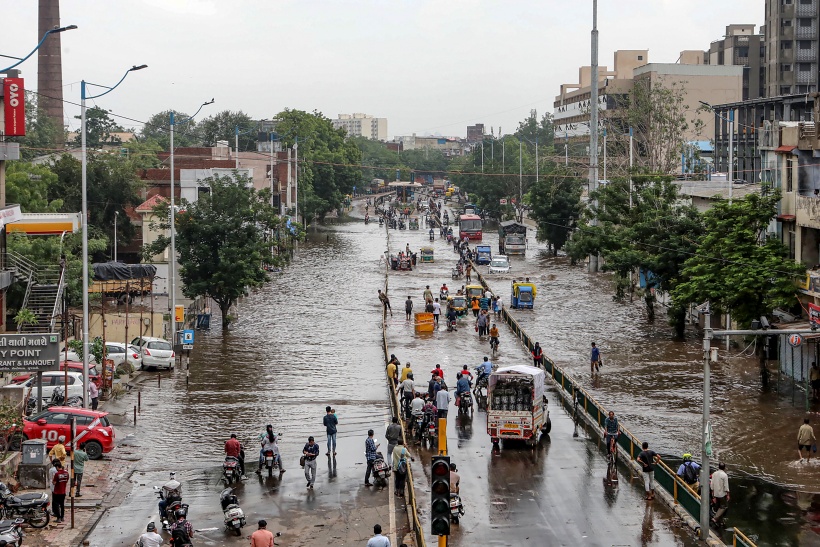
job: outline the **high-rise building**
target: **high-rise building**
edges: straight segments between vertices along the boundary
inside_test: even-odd
[[[476,125],[467,126],[467,135],[466,139],[468,144],[482,142],[485,134],[485,129],[484,124],[474,124]]]
[[[63,129],[65,125],[64,118],[61,55],[61,32],[50,34],[38,51],[38,105],[43,108],[56,127],[55,140],[59,148],[64,142],[64,136]],[[48,31],[60,26],[59,0],[39,0],[38,23],[38,41]]]
[[[755,24],[735,24],[726,26],[726,32],[723,38],[712,42],[709,49],[706,53],[705,63],[712,65],[739,65],[744,67],[743,76],[743,100],[754,99],[766,96],[764,40],[764,33],[755,33]]]
[[[818,41],[818,17],[820,13],[820,0],[765,0],[765,25],[764,29],[766,56],[765,61],[766,95],[770,97],[782,95],[810,93],[818,90],[818,64],[820,60],[820,45]]]
[[[387,118],[374,118],[371,114],[356,113],[352,114],[339,114],[337,119],[330,120],[335,128],[345,128],[349,136],[362,136],[376,140],[385,140],[387,137]]]

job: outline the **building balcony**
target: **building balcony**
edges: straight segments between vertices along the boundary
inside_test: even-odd
[[[807,84],[815,82],[815,74],[811,71],[797,71],[795,80],[797,84]]]
[[[802,26],[798,26],[796,30],[796,35],[797,39],[815,39],[817,34],[817,28],[815,24],[811,24],[813,25],[806,27]]]
[[[796,16],[801,17],[812,17],[817,15],[817,1],[815,0],[810,3],[804,3],[798,0],[796,3],[794,10]],[[783,9],[782,16],[786,17],[785,9]]]
[[[796,62],[813,62],[816,58],[816,47],[813,47],[809,49],[797,49],[796,56]]]

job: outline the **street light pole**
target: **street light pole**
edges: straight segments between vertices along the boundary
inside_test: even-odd
[[[593,0],[593,26],[591,34],[591,74],[590,119],[590,168],[589,172],[590,188],[593,192],[597,190],[598,186],[598,91],[599,82],[598,51],[597,10],[597,0]],[[598,273],[598,254],[594,253],[589,256],[589,272]],[[597,210],[598,204],[597,198],[592,201],[595,212],[591,225],[597,226]]]
[[[87,130],[86,103],[87,99],[94,99],[109,93],[121,84],[130,72],[140,70],[147,67],[147,65],[139,65],[128,69],[120,80],[112,87],[107,88],[106,92],[92,96],[87,95],[87,86],[94,84],[81,80],[81,182],[82,204],[82,280],[83,322],[83,386],[84,394],[82,402],[84,408],[88,408],[89,399],[87,395],[89,372],[89,355],[90,351],[89,334],[89,325],[88,242],[88,211],[87,188]]]
[[[607,132],[606,128],[603,128],[603,180],[607,182]]]
[[[728,169],[729,189],[728,200],[730,206],[732,203],[734,168],[733,134],[734,132],[734,110],[730,110],[729,115],[729,162]]]
[[[629,196],[630,210],[633,205],[633,180],[632,176],[633,162],[633,129],[631,126],[629,129],[629,178]]]
[[[294,178],[295,194],[295,218],[297,223],[299,222],[298,207],[298,176],[299,172],[298,157],[298,137],[296,137],[293,147],[294,152],[294,156],[295,174]]]
[[[0,69],[0,74],[15,68],[24,62],[34,54],[43,44],[50,34],[63,32],[69,30],[78,29],[77,25],[70,25],[63,27],[56,27],[50,30],[46,31],[42,38],[35,48],[27,55],[23,58],[10,57],[3,55],[3,57],[7,57],[17,59],[18,62],[6,68]]]
[[[118,239],[117,235],[119,211],[115,211],[114,234],[114,246],[113,261],[116,263],[118,260],[117,251]]]
[[[174,144],[175,124],[175,114],[172,110],[169,117],[170,121],[170,217],[170,247],[169,264],[169,277],[170,283],[169,287],[170,323],[170,341],[173,347],[176,343],[176,258],[175,235],[175,169]],[[201,104],[198,110],[191,116],[181,121],[180,124],[190,122],[201,111],[203,107],[214,103],[216,99],[212,99]]]
[[[710,404],[710,366],[711,340],[712,334],[709,303],[707,303],[704,315],[703,362],[704,370],[703,404],[702,417],[702,455],[700,484],[701,488],[700,497],[700,524],[702,540],[708,538],[710,527],[710,486],[709,477],[711,448],[709,436]]]
[[[522,142],[523,141],[519,140],[519,198],[518,202],[519,216],[519,222],[522,222],[523,218],[522,200],[523,194],[523,149]]]

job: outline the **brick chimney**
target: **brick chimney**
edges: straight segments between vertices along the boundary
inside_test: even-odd
[[[38,104],[45,109],[48,115],[53,121],[57,129],[55,140],[56,147],[61,149],[64,144],[64,121],[62,79],[61,48],[61,33],[52,33],[38,51]],[[38,23],[38,42],[48,30],[60,25],[59,0],[39,0]]]

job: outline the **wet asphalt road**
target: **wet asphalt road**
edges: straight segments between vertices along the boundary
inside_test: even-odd
[[[486,428],[486,412],[475,410],[471,416],[458,414],[453,404],[450,409],[448,423],[448,451],[461,476],[461,490],[466,512],[459,525],[454,525],[449,545],[696,545],[695,541],[660,502],[648,503],[643,499],[642,483],[637,478],[633,481],[627,468],[621,468],[621,480],[617,487],[607,487],[603,481],[606,465],[598,440],[579,426],[577,439],[573,437],[573,420],[560,406],[558,395],[549,389],[552,434],[543,438],[535,450],[509,444],[494,454]],[[472,370],[486,355],[491,357],[487,341],[480,341],[473,327],[472,315],[462,319],[457,332],[447,333],[443,320],[437,332],[415,334],[412,323],[404,319],[403,304],[409,294],[420,307],[426,284],[437,294],[443,281],[454,291],[467,281],[452,281],[450,273],[457,256],[443,239],[434,241],[436,263],[419,265],[413,272],[390,272],[389,293],[396,309],[388,325],[388,348],[403,362],[410,361],[416,380],[426,384],[435,365],[441,364],[449,385],[454,386],[456,373],[467,363]],[[500,366],[531,363],[528,353],[511,336],[505,325],[499,324],[501,340],[498,356],[492,360]],[[414,468],[423,521],[427,527],[430,449],[420,447]],[[409,243],[412,249],[429,244],[426,231],[413,232],[391,232],[391,249],[397,251]],[[427,536],[428,545],[435,545],[435,538]]]

